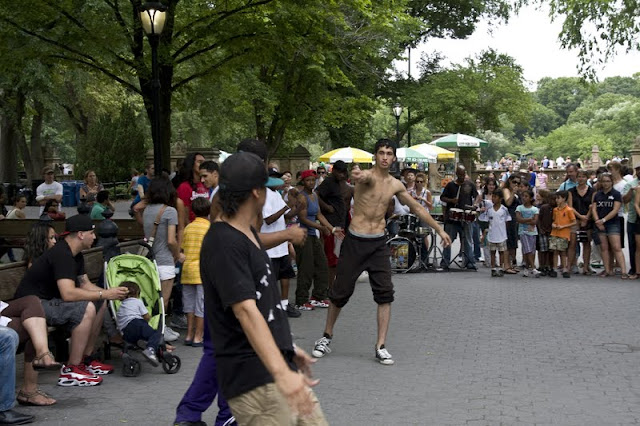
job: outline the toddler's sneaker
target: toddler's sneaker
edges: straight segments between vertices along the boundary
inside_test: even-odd
[[[107,375],[113,373],[114,369],[112,365],[106,364],[101,362],[93,357],[87,356],[83,361],[87,371],[92,374],[97,375]]]
[[[315,308],[328,308],[329,306],[329,300],[327,299],[320,300],[313,298],[311,298],[309,303]]]
[[[312,354],[315,358],[319,358],[323,357],[327,354],[331,353],[331,349],[329,346],[331,342],[331,338],[330,338],[325,335],[320,339],[316,341]]]
[[[146,349],[142,351],[142,354],[148,361],[152,366],[157,367],[159,364],[155,351],[152,347],[147,347]]]
[[[314,310],[314,306],[309,302],[306,303],[302,305],[295,305],[295,309],[296,309],[299,311],[309,311]]]
[[[375,350],[375,354],[376,358],[381,364],[386,365],[390,365],[394,364],[394,360],[393,360],[391,355],[386,349],[384,344],[380,348],[376,348]]]
[[[57,385],[65,387],[78,386],[94,386],[102,384],[102,378],[88,372],[84,364],[64,366],[62,366]]]

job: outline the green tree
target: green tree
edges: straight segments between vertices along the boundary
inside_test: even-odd
[[[564,77],[553,79],[554,78],[545,77],[538,82],[537,90],[535,94],[538,102],[544,106],[552,110],[565,122],[569,116],[590,94],[590,87],[579,78],[571,77]]]
[[[95,170],[101,181],[120,181],[128,179],[132,168],[142,170],[146,153],[144,133],[138,117],[140,111],[127,104],[123,104],[118,115],[106,113],[99,114],[88,130],[86,143],[78,147],[76,169],[76,175],[81,176],[89,169]]]

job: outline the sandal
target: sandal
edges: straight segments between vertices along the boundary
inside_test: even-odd
[[[34,357],[32,363],[33,369],[37,371],[46,370],[58,370],[62,368],[62,364],[55,362],[55,357],[49,350],[39,356]],[[49,364],[45,364],[43,361],[45,357],[50,357],[55,363]]]
[[[583,270],[582,274],[588,276],[594,275],[595,273],[595,271],[591,270]]]
[[[508,269],[504,270],[504,273],[507,274],[518,274],[518,270],[510,268],[511,269]]]
[[[624,274],[621,274],[621,278],[622,280],[626,280],[631,279],[630,275],[626,273],[622,273]],[[637,279],[637,276],[636,277]]]
[[[18,393],[17,397],[17,401],[20,405],[29,406],[49,406],[54,405],[58,402],[40,389],[36,389],[36,391],[28,393],[21,390]],[[53,403],[39,403],[31,400],[39,396],[53,400]]]
[[[603,270],[599,274],[598,272],[598,276],[602,278],[609,277],[610,275],[609,273]]]

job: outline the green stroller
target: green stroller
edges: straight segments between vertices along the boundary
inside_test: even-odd
[[[164,334],[164,304],[161,289],[161,284],[156,263],[146,257],[134,254],[123,254],[113,257],[110,261],[105,263],[105,288],[118,287],[123,281],[134,281],[140,288],[140,298],[149,312],[151,318],[148,325]],[[137,377],[141,372],[141,362],[133,356],[132,352],[142,350],[139,346],[126,343],[123,346],[123,375],[127,377]],[[164,371],[168,374],[174,374],[178,372],[181,366],[181,361],[179,357],[166,351],[166,344],[162,340],[156,355]],[[121,303],[120,301],[110,301],[109,305],[114,321]]]

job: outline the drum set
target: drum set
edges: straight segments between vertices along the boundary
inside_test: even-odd
[[[388,220],[397,224],[397,234],[391,235],[387,242],[390,249],[390,256],[391,270],[395,272],[405,273],[422,269],[430,269],[428,259],[433,247],[435,247],[435,232],[429,227],[424,227],[420,226],[420,220],[416,215],[410,214],[405,214]],[[429,245],[424,256],[425,249],[424,240],[426,236],[431,236]]]
[[[390,249],[390,260],[392,272],[404,273],[416,271],[423,269],[427,271],[439,271],[439,261],[442,257],[442,250],[437,243],[437,235],[432,228],[420,226],[420,219],[411,213],[394,217],[387,222],[397,224],[397,231],[394,235],[390,234],[387,243]],[[452,208],[448,210],[448,220],[464,223],[470,223],[476,220],[477,214],[475,208],[462,209]],[[461,257],[463,262],[467,254],[462,251],[449,262],[457,264],[457,259]],[[443,227],[444,216],[433,215],[434,219]],[[428,247],[425,243],[425,237],[429,237]]]

